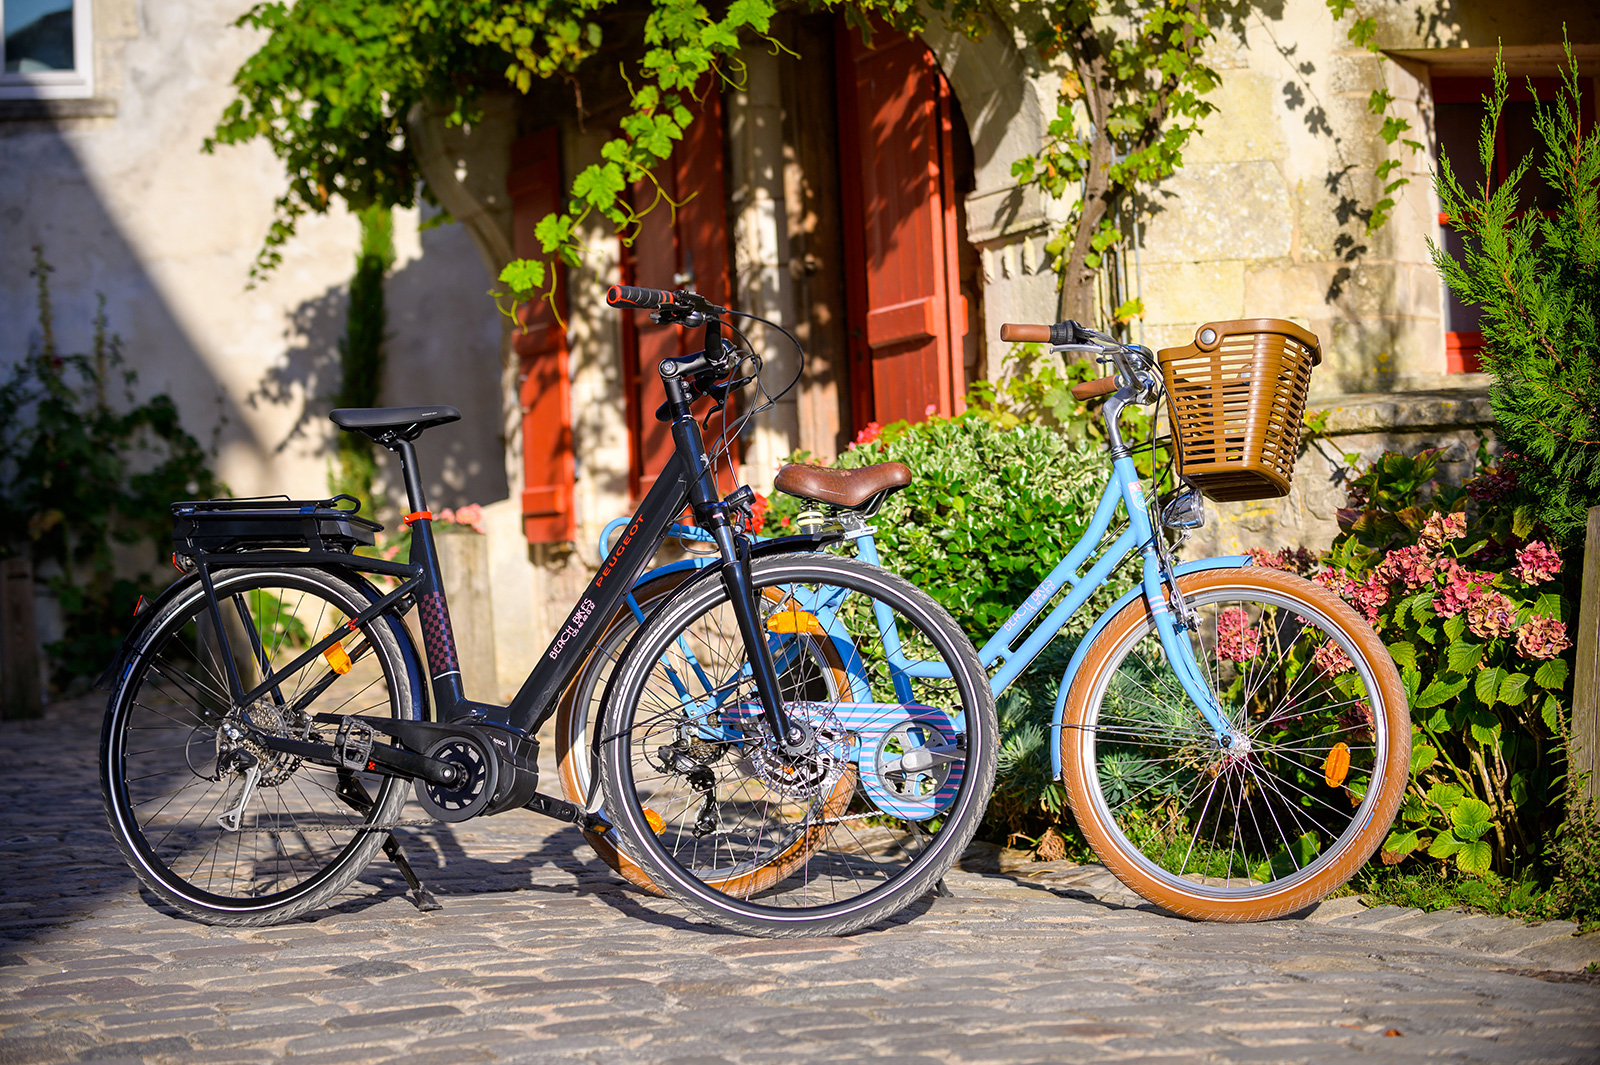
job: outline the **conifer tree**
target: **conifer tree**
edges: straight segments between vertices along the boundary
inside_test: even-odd
[[[1465,302],[1482,308],[1483,363],[1494,378],[1490,394],[1499,436],[1512,455],[1507,467],[1516,471],[1522,503],[1517,509],[1516,534],[1526,536],[1540,523],[1562,544],[1582,536],[1587,509],[1600,504],[1600,129],[1583,135],[1578,74],[1569,44],[1562,88],[1553,101],[1535,101],[1535,124],[1544,146],[1536,168],[1532,154],[1516,163],[1502,183],[1495,184],[1497,135],[1508,94],[1505,67],[1498,59],[1480,137],[1479,154],[1486,177],[1479,188],[1462,187],[1448,158],[1442,157],[1435,183],[1449,225],[1462,235],[1464,249],[1459,261],[1431,244],[1432,257],[1451,290]],[[1521,186],[1535,168],[1556,196],[1556,209],[1549,214],[1534,209]]]

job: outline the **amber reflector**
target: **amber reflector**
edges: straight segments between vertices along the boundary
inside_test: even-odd
[[[1341,787],[1348,773],[1350,765],[1350,752],[1347,744],[1340,742],[1335,744],[1329,752],[1325,762],[1324,770],[1325,780],[1329,787]]]

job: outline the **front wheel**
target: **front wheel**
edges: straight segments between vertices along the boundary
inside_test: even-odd
[[[1094,640],[1069,691],[1061,738],[1064,778],[1076,824],[1109,870],[1137,893],[1171,912],[1208,920],[1240,922],[1270,919],[1305,908],[1346,882],[1379,846],[1400,804],[1408,780],[1411,732],[1405,693],[1393,661],[1374,631],[1336,594],[1289,573],[1254,567],[1187,574],[1177,581],[1197,620],[1189,644],[1230,726],[1229,743],[1220,744],[1171,669],[1142,596],[1120,611]]]
[[[770,936],[839,935],[887,918],[929,891],[961,855],[979,825],[993,781],[998,740],[993,696],[970,642],[938,603],[899,577],[855,560],[825,555],[760,560],[751,565],[759,623],[777,670],[787,715],[809,737],[804,752],[786,755],[769,733],[740,632],[721,580],[702,580],[665,605],[640,631],[607,691],[600,769],[607,810],[631,856],[664,891],[700,915],[747,934]]]

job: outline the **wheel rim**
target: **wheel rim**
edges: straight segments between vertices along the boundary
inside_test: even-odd
[[[345,774],[285,756],[250,740],[245,721],[275,734],[328,743],[337,727],[312,721],[317,712],[393,714],[398,677],[388,649],[362,629],[339,643],[351,660],[342,674],[326,655],[247,708],[232,707],[217,639],[198,590],[175,606],[173,618],[185,618],[183,625],[163,624],[137,657],[119,702],[107,748],[108,767],[117,767],[106,789],[112,812],[141,869],[179,896],[207,908],[233,911],[272,910],[312,891],[342,869],[368,839],[367,822],[393,804],[393,782],[372,773]],[[248,646],[248,632],[230,616],[243,603],[271,668],[281,668],[317,639],[349,620],[357,604],[326,586],[291,574],[217,579],[216,584],[234,647]],[[343,779],[354,780],[373,806],[362,814],[336,796]],[[247,689],[260,679],[258,659],[239,662]],[[216,819],[237,810],[239,829],[229,832]],[[252,758],[259,772],[253,782],[246,764]]]
[[[1291,890],[1319,875],[1342,855],[1368,824],[1381,797],[1376,784],[1392,744],[1382,689],[1354,642],[1324,611],[1303,600],[1257,587],[1210,589],[1187,597],[1201,622],[1190,638],[1203,673],[1243,743],[1224,752],[1165,663],[1148,617],[1116,644],[1090,695],[1080,746],[1081,770],[1098,820],[1120,854],[1172,891],[1209,899],[1246,901]]]
[[[760,601],[770,644],[777,644],[781,681],[798,717],[824,738],[818,762],[832,758],[834,767],[813,766],[788,793],[774,778],[775,758],[760,764],[755,739],[764,727],[730,606],[715,591],[674,608],[664,627],[680,633],[687,619],[716,614],[722,619],[690,637],[699,667],[679,659],[679,675],[697,677],[692,691],[665,674],[661,661],[683,655],[683,640],[661,635],[639,654],[652,656],[649,666],[630,670],[625,698],[638,698],[628,735],[629,751],[617,787],[634,797],[633,809],[672,804],[652,850],[669,878],[719,906],[769,920],[809,920],[858,911],[885,897],[907,872],[952,849],[943,822],[959,811],[958,823],[965,824],[977,774],[946,773],[958,795],[938,794],[938,787],[904,789],[930,803],[926,821],[887,817],[872,807],[861,782],[861,770],[884,763],[884,751],[866,749],[858,738],[869,730],[895,753],[913,736],[935,735],[933,728],[895,729],[885,714],[893,689],[891,673],[865,633],[874,622],[868,597],[886,592],[857,577],[834,607],[848,636],[841,656],[857,655],[849,670],[856,703],[825,701],[806,691],[807,672],[794,664],[814,659],[782,651],[819,636],[781,625],[782,640],[773,639],[772,615],[817,598],[795,582],[780,584],[758,577],[758,584],[782,590]],[[945,633],[943,648],[912,615],[896,609],[899,630],[909,657],[943,659],[946,676],[913,681],[915,698],[897,700],[945,713],[945,732],[968,739],[967,717],[982,700],[972,676],[963,685],[952,679],[955,638]],[[782,881],[739,896],[715,890],[709,875],[748,864],[747,852],[772,844],[762,833],[785,819],[827,833]],[[711,763],[720,769],[716,784],[718,826],[713,843],[696,843],[691,828],[707,791],[691,796],[686,773],[674,772],[659,753],[698,731],[699,739],[724,749]],[[838,582],[839,569],[823,568],[817,577]],[[711,728],[732,729],[734,734],[707,740]]]

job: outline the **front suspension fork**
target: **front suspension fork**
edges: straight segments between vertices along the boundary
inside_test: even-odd
[[[724,561],[721,570],[721,577],[728,594],[743,639],[765,718],[779,746],[788,753],[805,745],[805,737],[797,732],[793,735],[784,707],[776,668],[757,609],[750,565],[749,543],[744,537],[736,535],[731,527],[724,525],[714,530]]]

